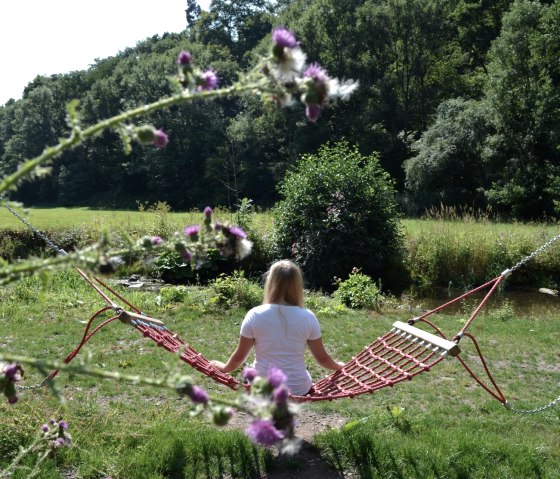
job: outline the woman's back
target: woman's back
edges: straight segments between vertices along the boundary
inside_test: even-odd
[[[273,366],[280,368],[288,377],[287,386],[293,394],[305,394],[312,386],[311,378],[305,366],[305,352],[308,340],[314,340],[321,337],[320,326],[314,314],[310,311],[302,307],[277,304],[263,304],[248,312],[241,326],[241,336],[255,340],[255,346],[256,360],[254,366],[260,375],[266,376],[269,368]]]

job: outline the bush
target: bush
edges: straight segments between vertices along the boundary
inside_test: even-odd
[[[345,281],[338,281],[338,288],[333,295],[336,300],[350,308],[355,309],[362,309],[379,310],[384,301],[384,297],[380,289],[371,277],[359,272],[356,268]]]
[[[394,185],[389,175],[380,166],[377,155],[362,156],[356,148],[343,141],[334,145],[326,144],[315,154],[305,155],[286,176],[279,188],[283,199],[276,205],[275,214],[277,225],[275,240],[278,256],[291,257],[301,266],[310,285],[332,291],[333,277],[347,277],[355,266],[360,267],[364,274],[377,278],[383,278],[384,284],[396,286],[399,275],[391,275],[401,263],[402,239]]]
[[[263,291],[260,286],[246,278],[243,271],[234,271],[231,276],[222,274],[213,281],[209,285],[215,295],[213,299],[218,304],[229,308],[238,307],[245,309],[250,309],[262,303],[263,297]]]

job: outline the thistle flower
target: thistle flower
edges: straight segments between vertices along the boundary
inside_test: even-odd
[[[44,424],[41,426],[41,430],[43,433],[47,433],[49,431],[49,427],[48,424]]]
[[[190,225],[184,229],[184,232],[185,236],[192,237],[197,237],[200,231],[200,226],[198,225]]]
[[[214,70],[210,69],[204,71],[199,79],[198,84],[197,91],[208,91],[216,89],[218,85],[219,80],[217,75]]]
[[[181,66],[183,67],[190,66],[192,59],[192,54],[188,51],[181,50],[179,54],[178,53],[177,63]]]
[[[268,446],[273,445],[284,438],[284,434],[282,432],[275,428],[271,420],[267,419],[255,419],[246,430],[246,433],[253,443]]]
[[[188,388],[187,394],[194,403],[201,404],[206,404],[209,399],[208,393],[203,389],[199,386],[193,385],[189,390]]]
[[[271,367],[268,372],[268,382],[273,389],[277,388],[286,383],[287,377],[281,369],[276,367]]]
[[[274,389],[272,394],[273,400],[276,404],[285,404],[288,399],[289,395],[289,391],[287,387],[283,384],[278,387]]]
[[[151,244],[157,246],[163,244],[164,240],[159,236],[153,236],[151,239]]]
[[[299,43],[296,39],[294,34],[289,30],[283,27],[276,27],[272,33],[272,39],[275,44],[280,47],[295,48]]]
[[[159,129],[154,132],[154,138],[152,142],[152,144],[158,148],[163,148],[167,145],[169,140],[167,134],[161,129]]]
[[[211,217],[212,213],[212,208],[210,206],[206,206],[204,210],[204,214],[205,218],[209,219]]]
[[[239,238],[243,239],[247,237],[247,235],[243,230],[243,229],[237,226],[232,226],[228,228],[229,233],[233,236]]]
[[[191,252],[187,249],[185,249],[181,254],[182,259],[185,263],[191,261],[191,260],[193,256]]]
[[[12,382],[16,382],[22,380],[24,373],[24,371],[21,365],[15,363],[13,364],[9,364],[4,368],[3,372],[7,379]]]
[[[243,372],[243,378],[249,382],[250,383],[257,377],[258,373],[256,369],[251,367],[246,367]]]

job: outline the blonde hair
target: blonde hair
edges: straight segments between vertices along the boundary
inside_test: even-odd
[[[294,263],[288,260],[281,260],[273,264],[267,273],[264,289],[264,304],[284,304],[303,307],[303,280],[300,268]]]

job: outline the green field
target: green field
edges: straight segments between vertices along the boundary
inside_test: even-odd
[[[315,459],[341,477],[555,478],[560,476],[560,408],[533,415],[512,414],[476,384],[456,360],[449,358],[430,371],[408,382],[359,398],[304,405],[302,417],[313,413],[320,431],[321,417],[340,416],[349,425],[340,429],[323,430],[313,438]],[[278,458],[274,450],[253,447],[239,429],[217,430],[203,419],[189,418],[189,400],[179,400],[172,391],[60,373],[56,383],[66,403],[62,405],[46,388],[23,392],[17,405],[0,404],[0,467],[5,467],[17,452],[18,447],[29,442],[45,419],[62,416],[69,422],[75,446],[61,450],[55,461],[46,461],[40,478],[177,478],[258,477],[297,477],[310,467],[304,454],[288,460]],[[507,303],[482,313],[470,330],[478,339],[494,375],[506,398],[523,408],[532,408],[549,402],[560,395],[560,375],[557,346],[560,340],[560,313],[521,314]],[[0,289],[0,351],[60,361],[77,345],[88,317],[103,305],[101,298],[74,272],[56,274],[46,290],[38,279],[24,280]],[[119,288],[123,295],[140,309],[164,320],[167,325],[206,356],[223,360],[234,346],[245,308],[236,307],[234,300],[223,302],[212,288],[170,286],[158,292]],[[326,296],[310,294],[306,304],[319,315],[325,343],[334,356],[346,361],[388,329],[394,320],[405,320],[423,310],[421,304],[393,301],[380,313],[347,310]],[[99,368],[159,378],[178,361],[126,325],[114,323],[97,333],[77,359]],[[436,315],[434,321],[450,336],[458,331],[476,304],[469,299],[457,310]],[[233,398],[235,394],[193,371],[194,380],[213,394]],[[470,343],[464,339],[462,356],[481,377],[485,375]],[[25,384],[36,384],[45,374],[29,368]],[[325,373],[309,359],[311,375],[317,379]],[[28,470],[22,469],[13,477],[25,477]],[[30,466],[35,458],[32,453],[25,464]]]

